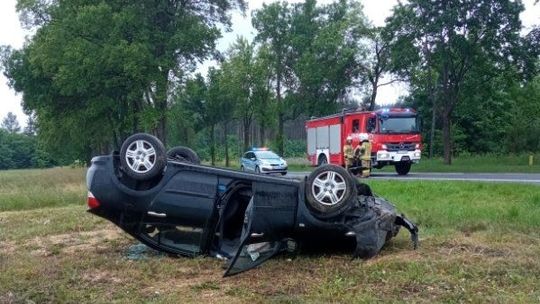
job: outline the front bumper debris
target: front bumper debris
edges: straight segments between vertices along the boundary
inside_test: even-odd
[[[401,227],[405,227],[411,235],[414,250],[418,247],[418,228],[402,214],[398,216],[395,206],[390,203],[381,197],[360,195],[345,215],[345,223],[350,230],[347,234],[356,236],[356,249],[353,257],[370,258],[378,254],[386,242],[397,235]]]

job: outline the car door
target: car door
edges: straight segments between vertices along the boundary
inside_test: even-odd
[[[249,152],[247,152],[243,154],[240,160],[241,164],[241,168],[242,167],[244,171],[249,170],[248,165],[249,167],[248,162],[248,156]]]
[[[181,170],[172,177],[150,204],[143,218],[140,229],[140,237],[152,246],[171,253],[193,256],[206,252],[215,227],[216,210],[215,205],[217,193],[217,175],[197,171]]]
[[[255,156],[253,152],[249,152],[247,153],[246,154],[246,169],[249,171],[254,171],[255,169],[255,161],[254,163],[253,159]]]
[[[228,269],[223,276],[230,276],[253,268],[263,263],[279,252],[284,248],[283,241],[288,237],[290,237],[293,230],[298,202],[298,185],[294,184],[277,184],[273,182],[262,182],[256,181],[253,186],[253,196],[245,213],[244,222],[241,239],[235,255],[231,260]]]

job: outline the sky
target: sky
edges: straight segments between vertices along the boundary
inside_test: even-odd
[[[21,48],[29,32],[22,29],[18,16],[15,10],[16,0],[0,0],[0,45],[10,45],[15,48]],[[236,38],[238,36],[243,36],[251,41],[255,35],[255,31],[251,25],[251,12],[262,7],[263,3],[270,3],[276,0],[256,0],[254,1],[247,1],[249,5],[248,11],[243,15],[237,12],[232,13],[232,31],[224,33],[217,46],[220,51],[225,51]],[[26,118],[21,106],[22,94],[17,94],[7,86],[7,80],[2,74],[0,77],[0,119],[4,118],[8,112],[12,112],[16,114],[21,125],[25,125]],[[371,21],[375,25],[380,26],[384,25],[384,20],[390,15],[392,7],[397,4],[398,0],[363,0],[364,9],[364,13]],[[386,104],[395,102],[399,96],[407,94],[407,88],[405,84],[394,84],[380,88],[378,94],[376,104]],[[534,25],[540,24],[540,3],[534,6],[534,0],[523,0],[526,10],[522,13],[521,17],[524,28],[523,31],[526,32]],[[204,71],[215,62],[208,61],[199,67]],[[319,0],[318,3],[323,4],[333,2],[330,0]],[[291,0],[287,2],[293,3],[301,2],[301,0]]]

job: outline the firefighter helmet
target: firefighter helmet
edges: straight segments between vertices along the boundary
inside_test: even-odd
[[[348,143],[352,143],[352,138],[353,137],[349,136],[346,138],[346,142]]]
[[[360,142],[368,141],[368,135],[366,134],[360,134]]]

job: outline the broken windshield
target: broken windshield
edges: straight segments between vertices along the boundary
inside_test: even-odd
[[[379,117],[380,125],[380,133],[415,133],[419,132],[417,122],[417,117]]]

